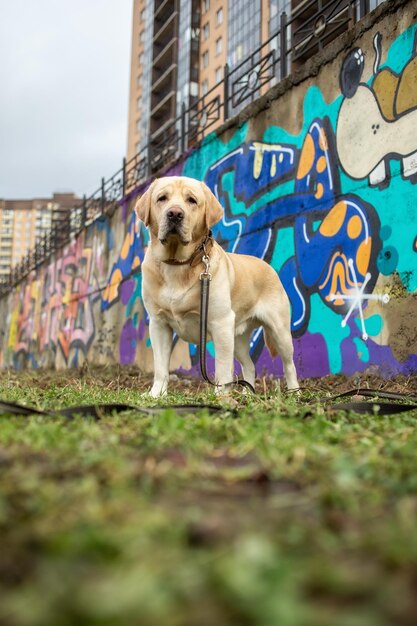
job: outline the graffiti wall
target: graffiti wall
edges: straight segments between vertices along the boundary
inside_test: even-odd
[[[188,175],[205,181],[224,206],[224,218],[215,228],[215,237],[227,251],[257,255],[272,265],[280,276],[290,299],[296,364],[300,377],[320,376],[331,373],[377,372],[384,376],[417,372],[417,132],[417,25],[400,22],[395,33],[388,15],[364,31],[351,47],[322,67],[318,75],[291,88],[254,117],[222,134],[213,134],[167,173]],[[153,369],[147,317],[141,298],[141,265],[148,240],[146,228],[136,221],[132,208],[141,188],[123,200],[114,216],[98,220],[47,264],[35,271],[0,303],[3,325],[0,356],[2,367],[75,367],[85,362],[135,364],[145,371]],[[255,331],[251,339],[251,353],[259,373],[282,374],[280,359],[272,360],[265,348],[262,333]],[[172,369],[195,372],[197,364],[196,348],[173,337]]]

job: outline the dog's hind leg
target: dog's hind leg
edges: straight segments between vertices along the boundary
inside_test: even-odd
[[[249,330],[235,337],[234,349],[235,357],[239,362],[242,368],[242,375],[244,379],[254,387],[255,381],[255,366],[250,355],[250,339],[252,330]]]
[[[277,303],[281,310],[279,313],[271,306],[262,311],[262,323],[264,330],[265,342],[272,357],[279,355],[282,359],[285,379],[286,379],[288,389],[299,389],[296,371],[293,359],[294,348],[290,328],[290,322],[289,313],[282,315],[282,304]]]

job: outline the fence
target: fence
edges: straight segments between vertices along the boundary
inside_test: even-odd
[[[294,69],[361,18],[369,11],[369,0],[307,0],[300,2],[288,20],[285,12],[280,15],[280,27],[272,36],[235,67],[230,68],[228,64],[224,66],[222,79],[188,108],[184,104],[179,115],[156,140],[151,138],[145,148],[128,161],[124,159],[121,169],[108,179],[102,179],[99,189],[88,198],[84,196],[82,203],[70,212],[68,219],[57,224],[37,242],[35,247],[0,281],[0,297],[6,294],[32,270],[45,261],[57,250],[67,244],[83,230],[101,216],[112,213],[119,201],[130,191],[154,175],[190,148],[196,146],[207,133],[239,111],[247,104],[284,78]]]

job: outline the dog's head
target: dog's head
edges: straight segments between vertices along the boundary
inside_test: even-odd
[[[156,179],[141,198],[136,203],[135,210],[138,217],[149,227],[152,234],[164,245],[172,239],[184,245],[197,241],[216,223],[222,218],[223,210],[219,202],[209,188],[204,183],[188,177],[173,176]]]

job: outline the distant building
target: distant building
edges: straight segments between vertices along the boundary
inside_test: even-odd
[[[18,200],[0,199],[0,277],[7,275],[12,267],[18,264],[21,259],[27,254],[44,235],[54,229],[59,230],[68,226],[72,208],[81,202],[73,193],[54,193],[52,198],[39,198],[27,200]]]

